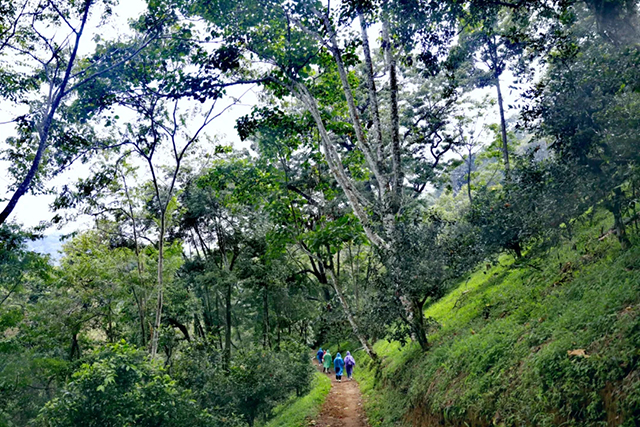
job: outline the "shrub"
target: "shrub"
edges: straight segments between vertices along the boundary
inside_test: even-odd
[[[47,403],[38,417],[39,424],[48,427],[110,427],[135,426],[142,427],[161,426],[166,427],[187,425],[197,427],[214,425],[214,418],[200,409],[187,391],[177,386],[175,382],[158,363],[149,360],[145,353],[122,341],[98,350],[92,357],[93,361],[84,364],[76,371],[60,396]]]

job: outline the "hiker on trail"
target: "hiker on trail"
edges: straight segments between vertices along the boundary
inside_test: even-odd
[[[353,370],[356,365],[355,359],[353,357],[350,353],[348,350],[344,359],[345,366],[347,378],[352,381]]]
[[[336,378],[340,383],[343,373],[343,369],[345,365],[344,361],[342,358],[340,353],[337,353],[336,357],[334,360],[334,365],[336,374]]]
[[[323,372],[328,373],[330,373],[330,370],[332,362],[332,357],[329,351],[327,350],[326,350],[323,357],[323,368],[324,366]]]
[[[320,348],[317,353],[316,356],[320,366],[322,366],[322,359],[324,355],[324,352],[322,348]]]

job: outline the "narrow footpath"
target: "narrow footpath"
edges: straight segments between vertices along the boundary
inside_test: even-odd
[[[318,427],[369,427],[364,412],[362,405],[362,398],[358,384],[356,380],[351,381],[345,380],[346,374],[340,384],[335,378],[335,373],[332,368],[330,376],[332,385],[329,393],[319,415],[316,420],[309,423]],[[315,363],[316,368],[322,371],[322,368]]]

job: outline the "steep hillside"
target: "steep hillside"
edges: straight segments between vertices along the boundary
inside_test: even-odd
[[[384,360],[377,373],[370,368],[361,373],[360,380],[367,399],[368,416],[373,425],[450,425],[455,426],[526,425],[552,426],[638,425],[640,421],[640,248],[637,239],[631,249],[623,252],[614,236],[599,238],[613,221],[603,215],[599,220],[588,221],[568,242],[520,263],[503,255],[498,265],[484,267],[465,279],[443,299],[429,308],[426,314],[439,322],[439,328],[431,333],[431,350],[424,354],[416,345],[402,346],[395,342],[378,342],[375,347]]]

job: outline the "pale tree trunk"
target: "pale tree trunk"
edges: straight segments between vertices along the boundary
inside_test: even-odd
[[[123,186],[129,209],[129,214],[131,218],[134,238],[136,259],[138,276],[141,285],[143,281],[143,271],[141,259],[140,250],[138,239],[137,224],[134,213],[132,201],[129,192],[124,173],[122,173]],[[146,323],[145,312],[146,298],[141,296],[139,297],[135,289],[135,285],[132,285],[131,289],[136,302],[141,332],[141,346],[145,348],[147,341],[145,323]]]
[[[366,199],[360,195],[349,179],[340,158],[326,129],[315,99],[309,92],[307,88],[301,83],[297,82],[293,88],[299,99],[303,102],[314,119],[319,132],[321,145],[325,153],[325,158],[333,175],[336,179],[344,192],[356,216],[362,225],[368,238],[373,245],[380,248],[387,249],[389,245],[372,229],[366,209],[367,205]]]
[[[378,359],[377,355],[362,332],[361,332],[357,323],[352,313],[348,303],[343,294],[339,280],[332,268],[327,268],[332,285],[340,301],[354,334],[360,342],[367,353],[374,362]]]
[[[165,212],[161,216],[161,223],[159,240],[158,251],[157,278],[157,295],[156,314],[153,329],[151,348],[151,358],[155,358],[157,354],[159,336],[159,332],[161,324],[163,304],[163,295],[164,291],[163,280],[164,242],[165,226]]]
[[[373,132],[376,156],[378,162],[381,162],[383,158],[382,147],[383,142],[382,129],[380,119],[379,106],[374,76],[373,64],[370,49],[367,28],[367,24],[365,18],[361,12],[359,16],[363,44],[363,48],[365,60],[365,70],[369,101],[369,104],[371,112],[371,119],[373,123]]]
[[[269,309],[268,290],[268,286],[265,284],[263,288],[263,339],[264,339],[263,346],[265,348],[271,348],[270,335]],[[278,330],[278,336],[279,334],[279,328]]]
[[[224,359],[224,363],[225,369],[229,369],[231,358],[232,334],[232,297],[232,285],[230,279],[227,284],[225,295],[225,338]]]
[[[499,76],[495,76],[495,86],[497,91],[499,111],[500,117],[501,129],[502,147],[505,170],[506,175],[508,176],[510,172],[509,154],[508,147],[507,133],[505,116],[504,107],[504,103],[502,95],[501,86]]]
[[[38,148],[25,177],[17,187],[7,204],[0,213],[0,225],[4,223],[11,214],[22,196],[27,193],[39,169],[45,152],[49,143],[50,130],[59,107],[65,97],[74,91],[101,76],[121,66],[135,57],[158,36],[156,34],[145,40],[131,54],[110,66],[85,77],[78,81],[72,82],[73,77],[86,76],[83,72],[73,75],[79,48],[94,0],[85,0],[82,9],[82,13],[79,28],[71,28],[74,35],[69,34],[68,39],[74,41],[71,46],[64,42],[61,47],[51,40],[44,40],[48,47],[52,52],[52,57],[40,59],[33,56],[37,61],[45,65],[42,70],[37,70],[48,77],[49,83],[48,98],[43,112],[43,117],[38,126]],[[68,48],[71,52],[68,60],[65,64],[60,54]],[[67,21],[66,17],[62,16],[60,11],[54,7],[59,19]],[[64,66],[64,71],[60,70],[61,65]],[[55,85],[57,79],[60,83]]]
[[[38,132],[39,140],[38,148],[26,176],[17,188],[7,204],[0,214],[0,224],[4,223],[8,217],[12,212],[20,199],[29,189],[34,178],[38,170],[47,145],[50,129],[55,115],[64,97],[67,93],[67,89],[77,55],[80,43],[88,17],[92,1],[85,1],[84,8],[80,28],[75,33],[75,40],[71,54],[60,85],[54,90],[54,76],[48,76],[50,80],[50,95],[44,117],[39,126]]]
[[[365,157],[368,166],[371,170],[377,182],[381,195],[385,196],[387,189],[388,179],[384,176],[380,167],[380,163],[381,159],[376,159],[373,150],[365,136],[360,120],[346,70],[335,32],[330,30],[330,24],[326,15],[322,15],[325,21],[325,25],[330,31],[330,43],[329,48],[335,61],[342,86],[344,96],[346,100],[351,121],[358,143]]]
[[[391,166],[386,166],[384,157],[384,145],[379,118],[379,101],[376,94],[365,18],[359,14],[365,57],[365,73],[374,128],[372,141],[368,140],[363,130],[336,35],[327,16],[316,11],[316,15],[324,22],[328,40],[311,31],[298,21],[293,21],[306,32],[312,34],[328,48],[334,59],[340,79],[350,118],[359,147],[364,155],[366,163],[376,181],[381,218],[385,236],[381,237],[372,227],[367,210],[372,207],[365,197],[359,192],[345,171],[340,157],[326,129],[315,99],[306,86],[297,80],[290,86],[298,98],[303,102],[315,121],[319,132],[321,145],[331,172],[344,192],[355,215],[360,222],[370,243],[385,252],[387,265],[392,266],[397,265],[396,243],[396,215],[401,208],[403,183],[402,156],[399,132],[398,86],[397,67],[392,47],[387,22],[383,26],[383,44],[390,84],[391,145],[390,150]],[[391,276],[409,317],[413,317],[413,307],[403,295],[398,279],[399,275],[391,271]],[[356,331],[357,325],[351,324]],[[351,315],[350,322],[354,320]]]
[[[393,176],[392,183],[392,195],[390,199],[388,208],[394,215],[399,211],[402,196],[403,178],[399,129],[398,87],[397,68],[395,56],[392,50],[391,39],[389,33],[388,23],[384,21],[383,28],[383,46],[389,74],[390,108],[391,124],[392,172]]]
[[[473,202],[472,198],[471,185],[471,178],[473,163],[473,155],[472,150],[470,147],[468,151],[467,168],[468,166],[467,173],[467,189],[468,197],[470,204],[470,206]]]

